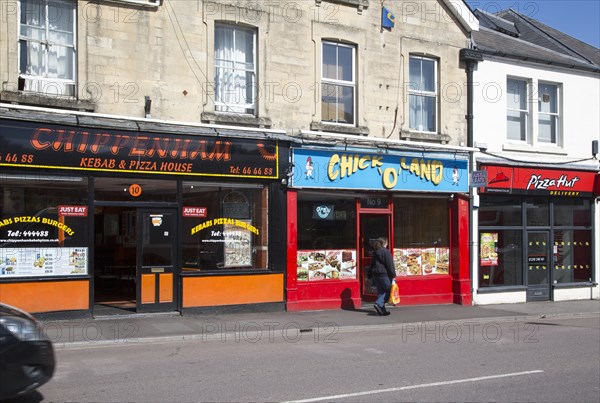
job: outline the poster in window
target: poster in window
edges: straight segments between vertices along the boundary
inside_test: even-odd
[[[86,275],[87,271],[88,249],[84,247],[76,248],[4,248],[0,249],[0,277],[4,278],[13,277],[31,277],[81,275]]]
[[[352,279],[356,279],[356,250],[339,250],[299,250],[297,253],[297,281],[303,281],[339,280]]]
[[[394,249],[394,263],[397,276],[414,276],[440,274],[449,274],[449,248],[398,248]]]
[[[252,233],[248,230],[237,225],[225,224],[223,226],[224,252],[224,268],[235,267],[243,267],[252,265]],[[250,224],[251,224],[250,220],[238,220]]]
[[[421,262],[422,258],[422,253],[421,249],[415,248],[408,248],[404,249],[394,249],[394,261],[396,272],[398,276],[413,276],[422,274]]]
[[[497,253],[496,244],[498,240],[498,233],[480,233],[480,266],[498,266],[498,257]]]
[[[436,273],[441,274],[449,274],[449,264],[450,248],[436,248],[436,265],[435,269]]]
[[[422,248],[421,251],[421,261],[422,271],[424,275],[435,274],[436,270],[436,252],[435,248]]]

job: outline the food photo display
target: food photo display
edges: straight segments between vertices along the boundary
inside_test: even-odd
[[[297,281],[311,281],[356,279],[356,250],[299,250],[297,253]]]
[[[396,248],[394,251],[394,260],[397,276],[410,276],[440,274],[449,274],[449,248]]]

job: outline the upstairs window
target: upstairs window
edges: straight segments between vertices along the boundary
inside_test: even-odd
[[[409,97],[409,126],[411,130],[426,132],[437,132],[437,60],[415,56],[411,56],[409,63],[409,77],[410,83],[408,87]]]
[[[215,110],[219,112],[236,113],[255,115],[256,111],[256,31],[252,29],[218,23],[215,27]]]
[[[20,19],[19,40],[19,90],[36,92],[48,95],[75,96],[76,64],[75,28],[76,24],[76,1],[56,0],[21,0],[19,4]]]
[[[521,142],[531,145],[560,145],[561,141],[560,124],[560,95],[561,89],[560,85],[538,81],[537,79],[507,78],[507,140],[515,142]],[[537,111],[534,103],[537,96]]]
[[[557,144],[559,136],[559,89],[557,85],[546,83],[539,83],[538,90],[538,141],[544,143]]]
[[[322,121],[328,123],[354,125],[355,121],[355,48],[354,46],[333,42],[323,42],[322,47],[322,97],[321,101],[322,105],[321,114]]]
[[[519,79],[507,78],[507,138],[510,140],[522,141],[524,142],[528,141],[529,123],[530,116],[529,109],[529,103],[527,102],[528,86],[528,81]]]

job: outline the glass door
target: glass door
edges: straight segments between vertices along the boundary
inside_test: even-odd
[[[176,223],[177,215],[175,209],[138,209],[138,215],[139,231],[137,268],[137,312],[176,310],[175,288],[176,246]]]
[[[550,258],[550,252],[549,231],[527,231],[527,301],[545,301],[550,299],[550,269],[551,265]]]
[[[391,213],[385,213],[381,214],[360,214],[359,245],[359,261],[362,297],[368,300],[374,299],[377,293],[376,289],[371,280],[366,277],[366,269],[370,266],[371,260],[371,255],[373,251],[373,242],[376,238],[385,237],[390,241]],[[390,247],[388,242],[388,248]]]

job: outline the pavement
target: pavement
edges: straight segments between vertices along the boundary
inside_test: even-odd
[[[337,333],[385,328],[400,328],[413,331],[418,326],[434,330],[437,323],[447,327],[449,323],[472,326],[489,324],[490,322],[540,320],[545,318],[597,316],[600,321],[600,300],[581,300],[560,302],[534,302],[514,304],[466,306],[450,304],[389,307],[391,316],[377,316],[371,304],[352,310],[328,310],[316,311],[182,315],[177,312],[97,316],[92,319],[62,320],[40,320],[45,335],[52,340],[56,348],[82,348],[96,346],[113,346],[119,344],[178,341],[187,340],[247,341],[252,342],[279,337],[294,341],[304,337],[321,338],[334,337]]]

